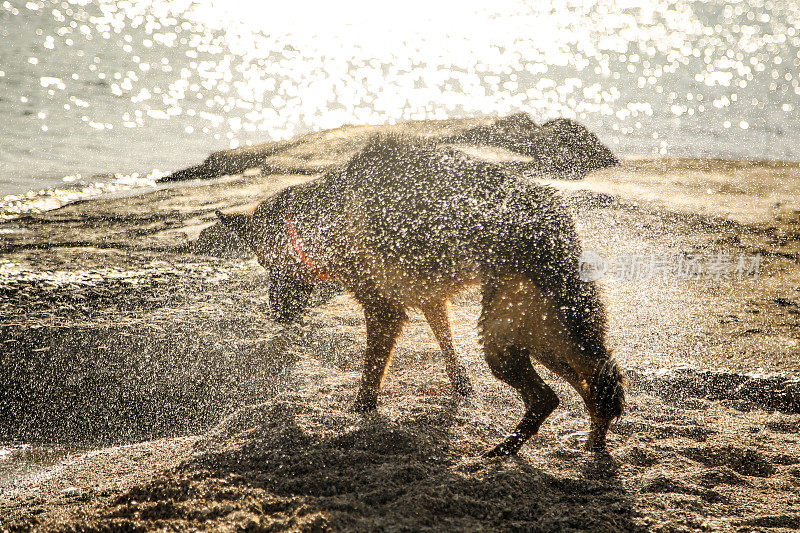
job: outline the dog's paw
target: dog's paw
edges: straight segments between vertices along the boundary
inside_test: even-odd
[[[591,432],[588,437],[585,444],[585,450],[592,452],[606,452],[606,436],[604,431],[602,435],[597,435],[593,432]]]
[[[377,409],[377,401],[371,401],[361,400],[357,399],[354,403],[350,405],[349,410],[350,411],[355,413],[364,414],[375,412]]]
[[[475,391],[470,381],[468,379],[454,383],[454,392],[458,395],[464,397],[472,397]]]
[[[521,446],[517,439],[512,436],[483,455],[484,458],[490,458],[505,457],[515,455]]]

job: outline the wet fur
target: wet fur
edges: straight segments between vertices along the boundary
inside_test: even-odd
[[[595,284],[579,279],[578,260],[581,250],[571,215],[553,189],[539,185],[489,163],[471,158],[456,150],[416,138],[378,135],[344,167],[311,182],[289,188],[264,201],[249,215],[220,215],[224,223],[239,233],[254,250],[262,265],[301,286],[314,283],[314,274],[299,260],[284,230],[287,213],[291,213],[308,254],[363,305],[368,329],[364,372],[355,407],[360,412],[374,409],[396,340],[406,320],[406,308],[417,307],[425,313],[445,356],[446,368],[456,391],[467,394],[471,391],[468,379],[453,350],[447,306],[448,299],[469,285],[481,283],[483,303],[479,325],[486,358],[493,375],[519,391],[527,411],[514,433],[489,453],[494,456],[515,453],[559,404],[556,395],[536,373],[531,362],[533,358],[571,384],[584,399],[593,425],[588,444],[591,449],[603,449],[609,422],[621,415],[624,399],[620,370],[605,347],[605,314]]]

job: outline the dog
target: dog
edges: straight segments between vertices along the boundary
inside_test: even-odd
[[[409,308],[421,309],[443,353],[447,373],[457,394],[471,394],[471,383],[454,350],[448,308],[449,299],[467,287],[479,283],[482,297],[479,331],[486,361],[493,375],[520,392],[526,413],[512,434],[486,454],[492,456],[515,454],[559,404],[558,397],[534,370],[532,358],[568,382],[582,396],[592,422],[586,448],[596,451],[605,449],[608,425],[621,415],[624,402],[623,377],[605,342],[606,318],[596,285],[579,277],[580,244],[571,214],[553,189],[436,142],[412,137],[376,134],[348,163],[309,182],[287,188],[268,198],[247,214],[215,214],[251,247],[277,287],[307,294],[315,282],[334,278],[363,306],[367,332],[364,370],[354,408],[362,412],[376,410],[378,395]]]

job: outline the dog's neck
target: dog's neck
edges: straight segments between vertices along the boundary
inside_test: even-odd
[[[314,260],[306,251],[303,246],[303,241],[301,237],[298,233],[295,216],[293,210],[287,210],[285,221],[286,232],[291,247],[297,258],[313,275],[315,280],[320,281],[325,281],[331,279],[331,276],[322,268],[317,265]]]

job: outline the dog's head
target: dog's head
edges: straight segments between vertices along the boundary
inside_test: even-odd
[[[285,215],[273,202],[267,201],[258,207],[254,213],[225,214],[219,211],[215,213],[222,224],[237,235],[253,250],[259,262],[269,272],[269,287],[268,292],[272,317],[277,321],[287,323],[296,320],[307,310],[313,290],[313,284],[297,276],[297,269],[290,268],[290,246],[284,220]]]

